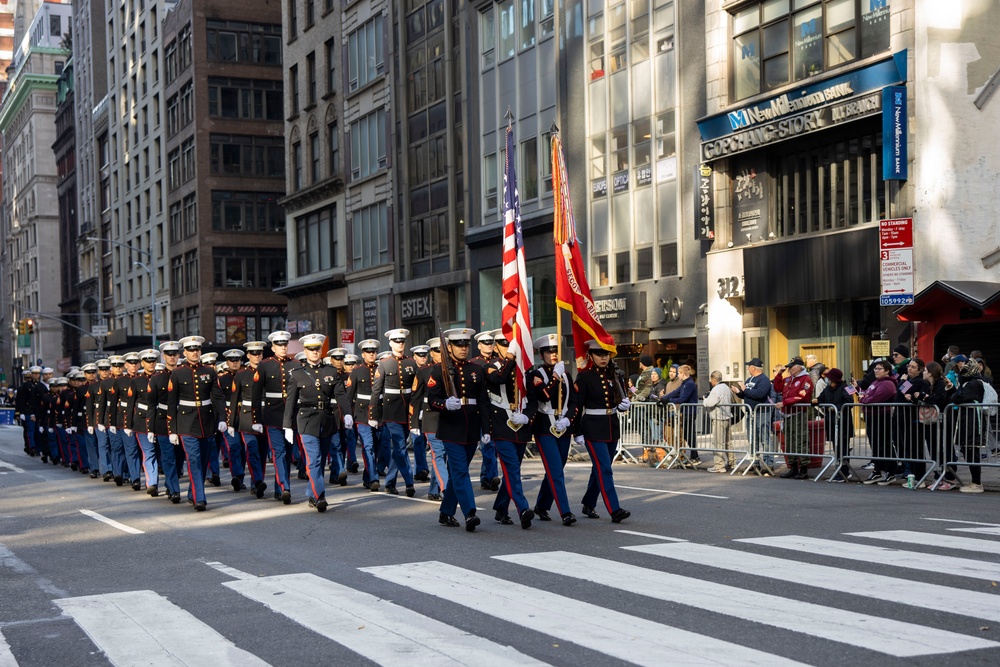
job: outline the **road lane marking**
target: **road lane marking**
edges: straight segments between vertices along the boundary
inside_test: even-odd
[[[378,664],[395,667],[402,662],[411,667],[475,666],[480,665],[521,667],[546,665],[510,647],[495,643],[370,594],[358,591],[311,574],[304,573],[227,581],[223,585],[250,599],[263,604],[272,610]]]
[[[686,543],[625,546],[621,549],[742,573],[809,586],[845,594],[890,601],[941,612],[943,600],[961,600],[961,604],[948,605],[943,609],[948,613],[1000,623],[1000,596],[993,594],[891,577],[853,570],[809,563],[719,547],[687,542]]]
[[[241,580],[256,579],[256,576],[228,566],[218,561],[204,561],[203,559],[204,564],[230,577]]]
[[[131,534],[143,534],[144,531],[131,527],[109,518],[90,510],[83,509],[79,510],[82,514],[104,523],[124,532]]]
[[[0,544],[0,567],[6,568],[20,574],[32,577],[37,587],[44,592],[54,597],[64,597],[68,594],[57,587],[50,581],[41,575],[31,566],[19,558],[3,544]]]
[[[729,497],[716,495],[688,492],[659,489],[655,489],[620,485],[617,484],[614,486],[618,489],[625,489],[642,491],[665,494],[685,495],[717,499],[729,499]]]
[[[949,528],[948,531],[972,533],[986,535],[1000,536],[1000,527],[981,527],[979,528]]]
[[[18,667],[18,663],[14,657],[10,647],[3,634],[0,630],[0,667]]]
[[[631,535],[674,542],[685,542],[687,541],[680,538],[678,538],[658,535],[656,534],[647,533],[629,530],[620,529],[613,531],[618,533]]]
[[[782,657],[652,621],[477,572],[434,561],[362,568],[365,572],[402,586],[444,599],[498,619],[630,662],[651,667],[661,667],[667,655],[671,664],[690,666],[697,665],[754,665],[769,666],[800,664]]]
[[[993,554],[1000,554],[1000,542],[948,535],[939,535],[902,530],[892,530],[888,531],[875,531],[846,533],[847,535],[864,538],[897,542],[965,551],[970,551]]]
[[[942,518],[923,517],[923,520],[943,522],[954,523],[967,524],[983,526],[995,526],[1000,527],[1000,524],[995,523],[991,523],[971,521]]]
[[[1000,565],[956,557],[904,551],[877,546],[873,546],[793,535],[771,537],[739,539],[734,541],[802,552],[816,555],[919,570],[991,581],[1000,580]]]
[[[0,461],[0,467],[5,467],[16,473],[23,473],[26,471],[19,467],[14,464],[1,460]]]
[[[268,663],[239,648],[208,625],[153,591],[143,590],[61,599],[53,601],[75,621],[114,665],[212,665],[216,667],[265,667]]]

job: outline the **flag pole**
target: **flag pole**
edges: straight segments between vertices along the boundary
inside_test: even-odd
[[[556,170],[558,166],[557,153],[559,128],[554,119],[550,128],[551,137],[550,142],[550,158],[552,166],[550,172],[557,181]],[[563,329],[562,324],[563,316],[562,309],[556,305],[557,322],[557,342],[556,359],[557,363],[562,360],[563,338]],[[564,400],[563,391],[564,378],[560,377],[557,392],[557,405],[555,411],[556,420],[562,417]],[[553,190],[556,198],[554,213],[558,220],[562,218],[561,208],[562,204],[561,197],[554,186]],[[556,437],[561,437],[563,433],[556,430],[554,425],[550,429]],[[557,255],[555,259],[557,273],[560,269],[560,259]],[[557,253],[561,252],[561,245],[554,251]]]

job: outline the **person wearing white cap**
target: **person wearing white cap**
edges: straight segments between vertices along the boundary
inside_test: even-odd
[[[355,366],[345,384],[351,404],[351,412],[344,417],[345,428],[355,427],[362,444],[362,456],[364,465],[363,478],[363,486],[373,492],[378,492],[380,483],[375,461],[374,430],[371,426],[374,376],[377,368],[376,357],[379,344],[377,340],[367,338],[358,344],[361,354],[362,363]]]
[[[146,349],[138,353],[141,367],[133,380],[134,401],[132,414],[126,421],[126,428],[134,433],[142,452],[142,459],[141,463],[148,494],[154,497],[158,495],[159,473],[159,464],[155,444],[155,437],[149,429],[150,413],[157,407],[149,401],[150,383],[154,374],[155,363],[159,356],[158,350]]]
[[[331,474],[336,474],[342,485],[346,485],[347,475],[340,453],[339,431],[342,419],[339,406],[336,400],[337,370],[321,362],[321,351],[326,338],[323,334],[311,333],[299,339],[307,358],[302,366],[291,370],[287,383],[288,393],[283,421],[283,428],[286,441],[290,444],[294,438],[296,428],[302,445],[309,485],[307,494],[309,507],[315,507],[320,514],[328,508],[325,493],[324,465],[327,455],[331,457]]]
[[[71,451],[71,469],[85,474],[89,474],[89,456],[87,451],[85,435],[86,427],[84,411],[85,401],[83,385],[84,381],[84,373],[78,368],[71,368],[67,375],[69,386],[62,396],[67,405],[67,411],[65,427]]]
[[[414,480],[425,482],[430,480],[430,475],[427,458],[427,443],[426,438],[418,428],[412,428],[410,437],[414,462]],[[418,376],[421,369],[429,367],[429,347],[425,344],[411,347],[410,352]],[[410,397],[411,404],[415,408],[409,412],[419,411],[422,407],[419,402],[415,402],[412,393]],[[414,392],[416,390],[417,378],[415,377],[413,387]]]
[[[221,486],[220,467],[219,458],[220,450],[228,446],[225,441],[226,429],[219,433],[215,433],[211,439],[211,446],[207,462],[208,464],[205,477],[206,483],[210,482],[213,486],[217,487]],[[201,355],[200,364],[213,368],[216,372],[217,382],[219,371],[217,365],[218,352],[208,352]],[[228,407],[228,397],[226,397],[224,391],[224,402]],[[222,455],[228,459],[228,452]]]
[[[179,341],[184,353],[184,360],[170,375],[167,393],[167,415],[170,441],[174,443],[181,442],[187,457],[189,481],[188,498],[197,511],[207,510],[207,501],[204,488],[204,479],[215,433],[226,430],[224,399],[216,381],[215,369],[200,363],[202,345],[205,339],[200,336],[187,336]]]
[[[266,487],[264,467],[266,463],[268,447],[266,438],[261,437],[264,431],[262,420],[262,404],[264,385],[260,380],[258,366],[263,357],[263,351],[266,344],[262,341],[249,341],[244,343],[248,361],[245,367],[235,372],[232,381],[232,389],[229,413],[229,427],[237,431],[239,441],[236,448],[245,453],[245,468],[250,469],[251,483],[251,492],[258,498],[263,498]],[[239,479],[242,488],[244,479],[241,475]],[[231,446],[231,457],[234,450]],[[233,465],[231,458],[231,470]]]
[[[247,488],[244,481],[245,477],[245,450],[233,424],[232,413],[232,396],[235,390],[235,374],[240,370],[244,351],[233,347],[222,354],[224,361],[217,365],[217,382],[225,399],[227,429],[221,436],[225,443],[226,455],[231,477],[231,482],[234,492],[238,492]]]
[[[101,443],[101,435],[98,436],[99,446],[107,447],[107,454],[109,458],[112,476],[117,486],[122,486],[124,482],[124,477],[127,472],[127,464],[124,453],[124,445],[117,431],[116,417],[118,400],[117,387],[117,382],[121,375],[125,364],[124,359],[121,355],[111,355],[108,359],[111,373],[101,381],[98,396],[97,413],[98,431],[103,434],[105,443]]]
[[[577,391],[573,398],[573,408],[580,417],[577,421],[576,442],[587,447],[592,463],[592,469],[588,486],[583,498],[583,514],[589,518],[599,518],[594,508],[599,493],[602,497],[614,523],[619,523],[630,516],[630,512],[620,506],[614,484],[611,461],[616,451],[620,433],[620,422],[618,413],[627,411],[631,405],[615,367],[610,365],[610,353],[598,341],[590,340],[587,344],[591,365],[579,373],[575,383]]]
[[[34,380],[30,368],[25,368],[22,372],[22,382],[15,396],[15,413],[22,426],[22,435],[25,453],[33,458],[37,453],[35,446],[35,433],[36,425],[34,420],[29,418],[31,414],[29,407],[30,399],[33,392]]]
[[[163,483],[166,496],[173,504],[180,504],[180,489],[178,467],[178,461],[183,459],[183,453],[179,445],[175,445],[169,438],[170,432],[167,419],[167,394],[172,371],[176,368],[179,357],[180,345],[177,341],[163,341],[158,348],[163,360],[163,369],[156,371],[149,381],[147,398],[150,408],[147,417],[147,441],[151,434],[154,438],[158,457],[159,469],[163,475]]]
[[[431,376],[432,367],[440,363],[440,338],[434,338],[427,341],[425,345],[412,348],[416,359],[420,349],[426,350],[429,361],[421,366],[418,362],[417,377],[411,397],[411,409],[410,430],[414,438],[414,447],[416,451],[416,437],[423,439],[431,452],[430,469],[430,486],[427,496],[428,500],[439,501],[443,499],[443,490],[447,487],[448,475],[444,446],[437,434],[439,420],[438,412],[430,409],[427,397],[427,384]]]
[[[134,407],[136,393],[134,383],[139,361],[139,355],[135,352],[130,352],[123,356],[125,367],[123,372],[116,382],[116,388],[118,395],[118,403],[115,416],[116,429],[121,440],[128,473],[127,484],[130,479],[132,488],[135,492],[141,490],[143,473],[141,450],[135,432],[130,423]]]
[[[478,356],[474,357],[471,361],[481,366],[484,366],[492,362],[497,356],[495,352],[493,332],[489,331],[485,331],[476,335],[474,339],[478,347]]]
[[[438,435],[444,444],[448,465],[449,479],[440,508],[439,523],[451,527],[460,525],[454,517],[456,505],[460,506],[465,516],[465,529],[471,533],[482,522],[476,515],[476,504],[469,473],[470,462],[480,441],[490,442],[488,398],[483,367],[467,361],[473,330],[464,327],[444,331],[448,357],[443,357],[441,366],[433,366],[427,385],[429,407],[439,413]]]
[[[35,423],[35,450],[40,453],[42,462],[47,463],[52,453],[52,449],[55,444],[55,438],[49,436],[48,428],[41,425],[43,414],[44,404],[51,391],[49,386],[53,369],[32,365],[31,369],[34,381],[31,391],[32,393],[29,404],[30,417]]]
[[[88,363],[83,365],[82,369],[84,380],[79,390],[81,408],[83,415],[82,423],[79,425],[78,432],[84,439],[90,471],[90,477],[95,479],[105,472],[103,462],[99,454],[96,436],[94,432],[95,423],[94,418],[95,406],[94,397],[98,380],[98,371],[96,363]]]
[[[357,355],[349,355],[354,359],[349,368],[345,363],[348,351],[344,348],[334,348],[328,352],[327,357],[331,366],[337,372],[337,382],[336,397],[343,417],[351,413],[351,405],[346,383],[351,371],[357,363]],[[340,432],[341,457],[344,461],[346,469],[353,473],[357,473],[359,469],[356,448],[356,431],[352,428],[346,428],[342,420]],[[331,473],[330,482],[334,484],[337,480]]]
[[[538,411],[532,423],[532,431],[545,472],[534,507],[534,513],[542,521],[550,520],[548,512],[554,501],[564,526],[571,526],[578,520],[571,511],[565,485],[564,467],[567,461],[572,435],[569,429],[575,415],[570,409],[573,393],[573,384],[566,372],[564,363],[558,359],[558,338],[554,333],[536,339],[533,343],[542,361],[527,373],[526,382],[528,396],[538,403]]]
[[[295,365],[295,361],[286,354],[291,335],[289,332],[280,330],[271,333],[268,337],[273,352],[273,356],[260,362],[258,366],[259,381],[263,383],[263,397],[262,422],[275,469],[275,482],[274,497],[286,504],[291,504],[290,478],[292,455],[292,448],[286,445],[282,429],[287,393],[287,375]]]
[[[382,401],[374,401],[372,415],[369,423],[373,428],[384,423],[389,440],[382,447],[388,446],[391,460],[394,466],[390,465],[386,478],[386,492],[396,494],[396,471],[402,475],[406,488],[406,495],[412,498],[415,494],[414,482],[407,452],[407,438],[409,418],[409,400],[416,374],[416,364],[404,354],[405,344],[409,331],[405,329],[394,329],[384,333],[390,344],[389,355],[379,362],[374,378],[372,396],[382,396]]]

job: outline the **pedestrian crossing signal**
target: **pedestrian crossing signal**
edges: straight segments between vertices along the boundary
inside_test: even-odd
[[[143,317],[144,329],[147,331],[152,331],[152,313],[144,313]]]

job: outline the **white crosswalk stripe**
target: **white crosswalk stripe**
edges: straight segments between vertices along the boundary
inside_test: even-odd
[[[584,580],[669,602],[673,602],[863,648],[899,657],[909,657],[1000,646],[995,642],[913,624],[781,597],[598,558],[562,551],[495,557],[501,560]]]
[[[498,578],[439,562],[430,562],[361,568],[378,577],[461,605],[517,625],[546,633],[572,643],[639,665],[662,666],[667,654],[672,665],[791,665],[799,663],[760,651],[701,635]]]
[[[994,527],[967,528],[949,528],[948,531],[959,532],[973,533],[977,534],[1000,536],[1000,527]]]
[[[887,531],[853,532],[846,534],[851,536],[926,546],[994,554],[1000,554],[1000,542],[957,536],[943,536],[915,531],[897,530]]]
[[[18,667],[18,663],[14,657],[9,645],[4,637],[2,632],[0,632],[0,667]]]
[[[342,645],[380,665],[397,665],[402,661],[414,667],[443,667],[451,665],[484,665],[514,667],[540,666],[545,664],[513,649],[476,636],[390,602],[310,574],[294,574],[243,579],[222,584],[249,598],[263,604],[321,635]]]
[[[111,664],[123,666],[140,665],[158,666],[203,665],[242,667],[264,666],[268,664],[252,654],[240,649],[208,625],[153,591],[134,591],[81,597],[60,599],[55,601],[105,653]]]
[[[898,550],[882,547],[849,543],[819,538],[791,535],[760,538],[744,538],[735,541],[832,557],[898,567],[993,581],[1000,579],[1000,564],[983,562],[964,558]]]

